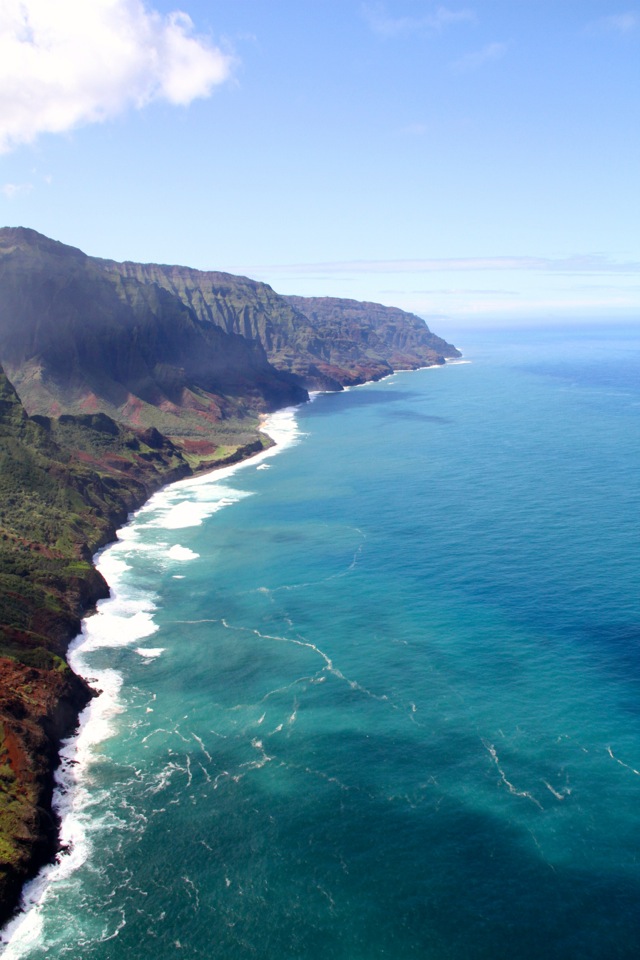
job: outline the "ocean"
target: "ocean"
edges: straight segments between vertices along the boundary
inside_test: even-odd
[[[272,415],[268,427],[279,447],[238,467],[174,485],[155,495],[97,560],[113,591],[73,645],[70,662],[103,692],[84,713],[80,734],[66,745],[57,798],[65,850],[26,890],[25,910],[3,933],[2,959],[205,960],[506,960],[638,957],[640,936],[640,328],[486,331],[460,338],[465,362],[398,375]]]

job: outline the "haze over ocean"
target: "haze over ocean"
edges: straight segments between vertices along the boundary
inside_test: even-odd
[[[488,332],[460,344],[468,362],[399,375],[275,415],[270,430],[284,442],[279,452],[207,478],[174,485],[153,498],[99,561],[115,593],[87,623],[71,661],[103,691],[68,755],[59,802],[69,851],[30,888],[31,898],[42,900],[9,928],[3,959],[163,960],[179,956],[225,960],[302,958],[472,960],[636,957],[640,932],[637,810],[640,796],[640,576],[638,526],[640,499],[640,333],[628,328]]]

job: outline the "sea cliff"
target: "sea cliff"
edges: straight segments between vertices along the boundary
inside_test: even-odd
[[[270,442],[258,429],[261,414],[308,399],[307,389],[333,389],[381,377],[397,369],[432,365],[460,355],[456,348],[435,336],[419,318],[387,306],[326,298],[281,297],[268,286],[239,276],[150,264],[122,264],[100,260],[24,228],[0,229],[0,792],[0,922],[5,922],[17,905],[22,884],[57,853],[57,831],[50,804],[60,741],[73,731],[79,712],[95,693],[70,670],[64,655],[84,616],[109,589],[90,561],[96,550],[112,540],[128,515],[164,484],[251,456]]]

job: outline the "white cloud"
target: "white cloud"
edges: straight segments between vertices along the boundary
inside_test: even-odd
[[[494,42],[484,46],[482,49],[466,55],[456,61],[452,64],[453,68],[458,71],[463,72],[476,69],[488,62],[494,61],[503,57],[507,50],[508,45],[506,43]]]
[[[631,11],[623,13],[610,15],[591,22],[587,28],[588,32],[595,33],[612,32],[622,34],[628,34],[640,27],[640,15]]]
[[[363,14],[372,31],[384,37],[392,37],[417,32],[423,32],[431,34],[439,33],[450,24],[475,20],[474,12],[468,9],[452,10],[441,5],[436,6],[432,12],[422,17],[393,17],[387,13],[385,5],[381,3],[370,4],[365,2],[362,6]]]
[[[17,196],[21,194],[26,194],[32,191],[33,185],[30,183],[14,184],[16,183],[6,183],[0,188],[0,192],[9,200],[13,200]]]
[[[157,99],[178,105],[188,105],[193,99],[210,95],[212,88],[229,78],[234,59],[204,37],[194,34],[193,23],[187,14],[177,11],[164,16],[137,0],[2,0],[0,7],[0,153],[22,143],[30,143],[42,132],[60,133],[86,123],[103,121],[131,107],[140,108]]]

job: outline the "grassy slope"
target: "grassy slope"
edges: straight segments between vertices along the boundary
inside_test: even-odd
[[[156,489],[166,483],[214,465],[195,451],[185,453],[153,429],[137,433],[122,427],[103,414],[79,417],[65,416],[57,420],[28,417],[11,384],[0,369],[0,922],[7,918],[16,903],[22,882],[55,851],[56,833],[50,810],[52,779],[59,740],[73,729],[78,713],[92,693],[70,670],[64,657],[69,640],[78,632],[81,615],[109,590],[90,562],[93,552],[114,537],[116,527]],[[253,422],[244,425],[245,448],[236,441],[218,450],[218,462],[237,459],[262,446]]]

